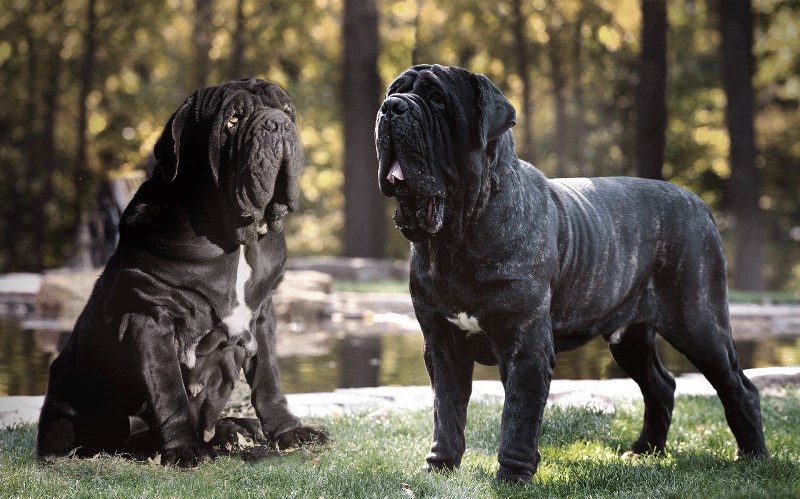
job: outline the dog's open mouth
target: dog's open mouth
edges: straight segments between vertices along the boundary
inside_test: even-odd
[[[414,192],[406,181],[398,161],[394,161],[391,167],[387,179],[393,186],[393,194],[397,201],[397,205],[394,215],[395,226],[399,229],[409,231],[421,229],[428,233],[433,234],[437,232],[442,228],[444,211],[444,198],[440,196],[424,196]]]
[[[285,217],[289,210],[287,205],[279,203],[271,203],[265,210],[263,218],[258,222],[257,229],[258,234],[264,235],[268,232],[278,233],[282,231],[284,226],[283,219]]]
[[[411,230],[419,228],[429,233],[433,234],[437,232],[441,229],[443,224],[444,200],[439,197],[407,196],[396,195],[397,205],[394,215],[395,226],[399,229]]]

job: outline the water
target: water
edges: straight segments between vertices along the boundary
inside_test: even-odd
[[[429,384],[422,357],[422,334],[409,332],[376,334],[352,333],[333,334],[329,332],[297,333],[284,331],[279,333],[279,360],[284,391],[288,393],[325,392],[338,388],[390,385],[425,385]],[[65,342],[68,333],[50,330],[24,330],[15,322],[0,322],[0,395],[40,395],[46,392],[48,364]],[[556,379],[606,379],[626,376],[613,361],[604,340],[598,338],[581,348],[558,354],[555,375]],[[736,341],[743,368],[800,365],[800,337],[779,337],[750,341]],[[696,371],[694,367],[681,355],[664,342],[660,342],[659,353],[666,366],[675,375]],[[496,367],[476,365],[474,379],[499,379]]]

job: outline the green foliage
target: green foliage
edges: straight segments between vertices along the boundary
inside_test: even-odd
[[[800,392],[791,389],[786,397],[762,397],[763,421],[772,458],[761,460],[734,460],[734,443],[717,397],[678,397],[666,457],[624,458],[622,453],[637,436],[643,413],[642,404],[619,404],[612,415],[588,409],[546,409],[540,442],[542,463],[530,486],[518,487],[494,482],[501,407],[477,404],[470,406],[466,436],[468,446],[461,468],[452,474],[426,473],[419,470],[428,448],[432,422],[430,410],[337,416],[319,421],[329,427],[334,440],[327,447],[291,453],[245,464],[237,457],[224,457],[194,470],[178,470],[106,456],[87,460],[67,459],[45,466],[34,462],[35,427],[28,425],[0,431],[0,495],[7,497],[261,497],[728,497],[796,497],[800,492],[800,435],[796,430],[800,421]]]
[[[5,94],[0,106],[0,219],[0,271],[27,270],[64,265],[71,254],[74,236],[80,76],[85,48],[86,1],[0,0],[0,82]],[[568,175],[633,175],[636,119],[635,106],[641,14],[637,0],[521,2],[529,58],[526,75],[531,83],[528,116],[519,115],[516,139],[522,140],[522,126],[530,130],[532,144],[517,144],[527,158],[550,175],[555,174],[556,144],[567,140],[571,147],[565,164]],[[204,27],[210,37],[208,84],[253,74],[283,84],[298,105],[300,133],[306,149],[306,172],[302,180],[302,207],[286,224],[292,254],[339,254],[343,227],[342,51],[341,20],[343,0],[215,0],[211,24]],[[96,1],[96,67],[86,105],[88,109],[88,184],[112,172],[143,164],[169,115],[194,88],[194,1]],[[754,1],[756,27],[754,48],[758,163],[762,176],[761,206],[766,215],[767,279],[770,288],[796,292],[798,279],[791,273],[800,256],[800,113],[800,51],[795,41],[800,25],[800,4],[787,0]],[[669,31],[665,174],[669,179],[696,192],[711,205],[726,239],[732,229],[726,185],[730,172],[724,96],[719,75],[717,18],[711,2],[668,2]],[[386,85],[413,61],[461,65],[491,77],[519,110],[523,109],[523,83],[516,57],[513,0],[377,0],[380,14],[379,74]],[[567,138],[556,136],[552,70],[563,75]],[[408,255],[408,243],[391,229],[388,255],[400,259]],[[235,13],[238,1],[242,1],[243,23],[238,26]],[[240,66],[233,67],[238,42],[242,48]],[[558,68],[551,67],[550,49],[557,53]]]

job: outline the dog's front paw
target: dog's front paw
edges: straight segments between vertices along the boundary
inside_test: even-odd
[[[196,467],[201,464],[210,462],[217,457],[217,453],[208,445],[199,443],[195,444],[185,445],[161,450],[160,463],[166,466],[176,466],[184,468],[191,468]]]
[[[498,470],[496,477],[498,481],[515,484],[525,484],[530,482],[532,478],[532,472],[524,469],[520,470],[512,470],[501,465]]]
[[[445,474],[452,473],[458,466],[451,463],[439,462],[432,462],[428,461],[426,464],[421,467],[421,471],[429,473],[443,473]]]
[[[226,417],[220,419],[216,424],[214,434],[209,443],[215,446],[224,446],[228,444],[235,445],[239,444],[240,435],[245,438],[250,440],[255,443],[262,443],[266,441],[259,420],[254,418],[246,418]]]
[[[303,425],[289,429],[274,436],[273,439],[278,448],[282,450],[301,447],[310,444],[323,445],[327,443],[329,438],[328,430],[324,427],[318,426]]]

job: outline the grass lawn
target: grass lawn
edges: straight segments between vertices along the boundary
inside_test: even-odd
[[[34,457],[35,426],[29,425],[0,431],[0,497],[222,497],[300,497],[304,498],[333,497],[441,497],[464,498],[507,497],[770,497],[800,497],[800,391],[792,389],[787,397],[762,397],[764,424],[772,457],[767,460],[734,460],[734,441],[724,421],[722,407],[716,397],[678,397],[666,458],[625,459],[620,456],[639,431],[642,412],[642,404],[620,404],[613,415],[586,409],[547,409],[541,437],[542,463],[530,486],[509,486],[494,482],[500,406],[474,405],[470,407],[466,454],[461,469],[450,475],[418,472],[428,447],[432,421],[430,411],[333,417],[318,421],[329,426],[334,439],[326,448],[300,451],[247,463],[236,457],[224,457],[194,470],[182,470],[106,456],[89,459],[68,459],[46,466],[37,464]]]

